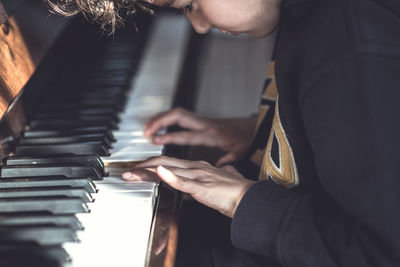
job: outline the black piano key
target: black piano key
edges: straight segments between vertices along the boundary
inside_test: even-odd
[[[67,242],[77,242],[79,241],[74,230],[64,226],[39,226],[30,226],[28,227],[24,226],[0,227],[0,244],[18,243],[20,242],[28,244],[37,244],[43,246],[54,246],[61,245]]]
[[[96,86],[90,85],[92,86],[84,85],[75,85],[75,91],[85,91],[95,93],[97,93],[101,95],[110,95],[125,96],[126,94],[127,88],[124,86],[117,86],[113,85],[109,86],[104,86],[100,85]],[[108,71],[104,71],[102,72],[106,72]]]
[[[89,166],[97,169],[103,176],[107,176],[104,170],[104,164],[101,159],[97,156],[56,156],[52,155],[47,157],[24,157],[12,156],[4,158],[3,161],[4,165],[12,166],[15,165],[58,165],[62,164],[80,166]]]
[[[130,69],[116,68],[107,67],[103,65],[102,67],[96,69],[96,75],[94,75],[89,79],[86,82],[88,85],[95,84],[102,86],[108,85],[112,86],[116,86],[124,88],[125,90],[127,89],[127,85],[131,82],[129,78],[131,78],[128,76],[133,74],[132,73],[133,68]],[[116,75],[115,79],[114,77],[113,79],[112,75]],[[102,78],[102,75],[104,75],[104,78]]]
[[[88,213],[89,209],[87,205],[79,198],[48,197],[28,198],[23,197],[21,198],[6,198],[0,199],[0,213],[10,213],[33,212],[47,212],[51,214],[67,214]]]
[[[104,82],[107,83],[115,81],[114,85],[115,84],[116,85],[120,83],[123,85],[124,85],[130,82],[130,73],[128,72],[124,72],[121,70],[115,70],[110,73],[108,73],[104,74],[104,72],[100,72],[95,75],[91,76],[93,77],[88,80],[89,83],[93,81],[96,82],[106,81]]]
[[[46,109],[50,109],[54,108],[58,109],[61,107],[66,107],[68,108],[80,106],[86,107],[84,106],[110,107],[113,107],[117,105],[119,101],[118,100],[102,97],[99,94],[97,98],[77,98],[75,97],[74,101],[69,103],[64,100],[69,100],[67,99],[62,98],[50,99],[52,100],[47,102],[40,108]]]
[[[37,225],[62,226],[66,226],[76,231],[85,229],[82,224],[75,215],[52,215],[37,213],[30,213],[26,214],[22,213],[20,214],[16,214],[0,215],[0,226],[22,226]]]
[[[96,103],[95,101],[91,102],[87,101],[86,103],[60,103],[56,104],[54,103],[41,107],[40,111],[45,111],[49,112],[56,111],[64,111],[66,112],[72,110],[82,109],[101,108],[112,108],[117,112],[121,110],[122,110],[121,104],[119,103],[104,103],[106,102],[100,103]]]
[[[107,56],[119,55],[122,54],[126,60],[127,57],[126,56],[127,54],[130,55],[135,52],[135,49],[138,49],[136,44],[134,43],[129,42],[128,44],[126,43],[116,43],[111,46],[108,46],[104,48],[104,50]],[[129,59],[130,61],[132,60],[130,59]]]
[[[48,188],[38,188],[12,189],[0,189],[0,199],[5,198],[38,197],[60,197],[79,198],[86,203],[95,201],[90,194],[82,188],[70,188],[50,187]]]
[[[104,134],[107,138],[107,139],[111,141],[115,141],[115,139],[110,129],[107,129],[107,127],[103,126],[99,127],[84,127],[72,129],[64,130],[56,130],[52,129],[46,130],[29,130],[24,132],[24,137],[27,138],[32,138],[53,137],[64,137],[80,135],[93,134]]]
[[[93,115],[78,115],[62,113],[58,113],[58,115],[59,116],[55,116],[57,113],[53,114],[53,118],[34,118],[31,124],[35,122],[40,123],[48,122],[65,121],[73,121],[75,120],[85,122],[91,121],[92,122],[101,122],[110,121],[117,122],[117,117],[114,115],[101,115],[97,114]]]
[[[25,178],[22,177],[18,178],[4,178],[0,179],[0,189],[15,188],[40,188],[57,187],[78,188],[82,188],[86,191],[90,193],[96,193],[97,189],[96,186],[91,179],[87,178],[76,178],[54,177],[33,177]]]
[[[98,77],[94,77],[89,80],[89,83],[94,84],[110,84],[115,85],[124,86],[128,85],[130,81],[124,77],[122,76],[118,77],[104,77],[96,76]]]
[[[114,121],[98,121],[94,120],[92,121],[88,121],[68,119],[62,120],[64,119],[52,119],[48,120],[32,120],[29,125],[30,129],[35,130],[58,129],[62,129],[60,130],[67,129],[85,127],[92,127],[103,126],[107,128],[108,129],[117,129],[117,123]]]
[[[21,156],[41,156],[62,154],[81,155],[92,155],[107,156],[110,154],[105,143],[97,141],[99,142],[89,142],[69,144],[42,145],[38,146],[22,145],[16,147],[16,155]]]
[[[65,250],[60,246],[46,246],[46,247],[35,244],[18,243],[13,245],[8,243],[9,244],[0,244],[0,266],[24,267],[28,266],[37,267],[35,266],[46,267],[62,267],[65,263],[70,263],[71,259]]]
[[[62,93],[58,92],[57,94],[47,94],[46,97],[46,101],[54,101],[52,100],[58,101],[63,100],[63,102],[75,101],[82,102],[82,99],[99,100],[103,103],[103,99],[107,99],[107,103],[113,103],[113,101],[119,101],[124,100],[124,96],[122,92],[114,91],[105,91],[101,92],[93,90],[86,90],[83,92],[76,92],[72,95],[71,92],[66,92]]]
[[[42,108],[41,111],[52,110],[56,110],[61,114],[59,107],[65,107],[70,108],[69,105],[78,106],[81,108],[74,111],[78,112],[81,109],[91,109],[92,106],[94,106],[93,108],[101,110],[107,108],[117,110],[119,105],[123,105],[126,101],[126,96],[121,94],[117,94],[109,93],[111,94],[96,92],[92,92],[94,93],[78,94],[71,96],[66,96],[48,97],[47,101],[52,103]],[[102,116],[99,114],[91,114],[97,116]],[[104,101],[105,98],[108,101]],[[74,115],[74,112],[70,113]]]
[[[61,137],[56,137],[34,138],[22,138],[18,140],[19,145],[36,145],[57,144],[74,143],[83,142],[87,142],[100,141],[104,142],[107,146],[109,149],[111,146],[111,140],[109,140],[107,136],[103,134],[88,134],[84,135],[80,135]]]
[[[115,114],[115,110],[111,108],[94,108],[92,109],[82,109],[69,112],[60,111],[56,112],[40,112],[35,114],[35,118],[38,119],[60,118],[66,118],[82,116],[97,115],[104,115],[111,116],[114,120],[118,120],[118,116]]]
[[[24,166],[2,166],[0,170],[0,176],[3,178],[24,177],[39,176],[63,176],[68,178],[72,178],[87,177],[93,180],[99,180],[103,179],[102,174],[96,168],[87,166],[63,166],[41,165],[26,165]]]
[[[105,61],[103,67],[105,68],[122,69],[128,69],[132,68],[132,63],[129,61],[127,61],[123,62],[119,61],[110,60],[106,62]]]

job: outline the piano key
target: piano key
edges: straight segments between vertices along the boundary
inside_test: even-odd
[[[66,81],[59,81],[53,86],[58,88],[54,90],[49,90],[49,97],[54,96],[61,91],[61,96],[63,91],[67,94],[75,93],[72,95],[80,95],[84,92],[91,94],[91,93],[96,94],[102,95],[123,96],[127,91],[126,86],[110,85],[112,86],[106,85],[92,85],[85,80],[78,83],[73,83]],[[101,69],[103,70],[98,70],[104,75],[108,73],[112,74],[113,73],[119,73],[112,70],[105,70]],[[88,77],[84,77],[85,79]],[[68,93],[64,91],[68,91]]]
[[[121,151],[114,153],[110,156],[103,157],[103,155],[101,158],[105,165],[112,163],[119,162],[124,162],[141,161],[145,160],[151,157],[159,156],[162,154],[159,152],[138,152],[132,151],[126,150],[128,151]]]
[[[126,145],[133,144],[152,144],[152,141],[148,138],[143,135],[143,131],[141,131],[141,135],[140,136],[136,136],[132,135],[132,132],[115,132],[115,134],[118,134],[117,142],[114,144],[120,144],[125,143]]]
[[[100,193],[93,206],[90,214],[78,214],[77,217],[82,222],[85,227],[85,231],[79,232],[77,237],[82,241],[79,243],[67,243],[62,245],[71,257],[73,266],[107,266],[111,265],[122,266],[145,266],[144,262],[146,257],[147,246],[149,239],[154,206],[156,195],[150,191],[146,192],[135,192],[135,185],[128,185],[127,189],[124,185],[112,184],[99,185],[101,194]],[[109,231],[104,231],[105,227]],[[108,244],[116,244],[111,246]],[[114,207],[121,207],[117,209]],[[128,188],[131,187],[132,191]]]
[[[30,177],[28,178],[5,178],[0,179],[0,189],[15,188],[42,188],[57,187],[78,188],[82,188],[86,191],[90,193],[97,193],[97,186],[93,183],[91,179],[87,178],[76,178],[54,177]]]
[[[39,124],[43,123],[44,125],[47,121],[48,123],[57,122],[67,122],[77,120],[75,121],[89,122],[87,121],[96,122],[105,122],[110,121],[114,123],[115,124],[116,123],[118,119],[116,115],[102,115],[98,114],[90,115],[79,115],[64,113],[58,113],[53,114],[52,118],[35,118],[31,121],[30,125],[34,125],[35,123]],[[57,115],[59,116],[54,116]]]
[[[52,214],[66,214],[89,213],[89,207],[79,198],[71,198],[51,197],[29,198],[21,197],[23,198],[18,198],[0,199],[0,213],[34,212],[32,211],[48,212]]]
[[[30,128],[30,129],[35,130],[58,129],[65,129],[85,127],[94,127],[103,126],[107,128],[108,129],[114,129],[118,128],[116,122],[112,121],[98,121],[94,120],[90,121],[74,120],[70,119],[72,120],[64,119],[66,120],[58,119],[52,119],[48,120],[35,120],[31,121]]]
[[[52,101],[47,102],[43,105],[41,107],[42,110],[54,110],[52,109],[58,110],[61,108],[68,107],[66,108],[71,109],[73,107],[88,107],[92,106],[97,107],[116,107],[117,111],[120,108],[116,105],[118,105],[119,100],[117,101],[114,99],[107,98],[101,97],[96,98],[98,99],[84,98],[78,98],[78,101],[73,101],[73,103],[67,103],[63,98],[57,99],[52,99]]]
[[[146,122],[151,116],[147,116],[143,118],[138,118],[127,120],[122,120],[120,124],[119,125],[118,130],[115,132],[123,131],[121,132],[128,131],[133,131],[144,130],[145,127],[144,126]]]
[[[96,168],[88,166],[68,166],[36,165],[29,165],[25,166],[2,166],[0,170],[1,177],[5,178],[20,177],[43,176],[62,176],[70,178],[88,177],[94,180],[98,180],[102,179],[102,174]]]
[[[107,146],[109,149],[111,146],[111,142],[105,134],[87,134],[85,135],[78,135],[63,137],[57,137],[35,138],[23,138],[19,139],[18,143],[21,145],[33,145],[54,144],[74,143],[81,142],[85,142],[100,141],[104,142]]]
[[[74,230],[68,227],[58,226],[32,226],[28,227],[24,226],[15,226],[1,227],[0,225],[0,244],[15,243],[19,242],[28,243],[35,243],[42,246],[53,246],[60,245],[67,242],[78,242],[78,239]]]
[[[137,153],[144,152],[144,153],[151,152],[162,152],[163,146],[159,145],[152,144],[148,139],[144,138],[140,139],[135,139],[129,140],[125,139],[119,140],[113,144],[113,146],[111,150],[110,151],[111,154],[126,149],[133,150],[137,152]]]
[[[101,181],[96,181],[96,185],[98,186],[106,184],[113,184],[118,186],[119,190],[129,190],[130,192],[143,191],[147,192],[149,191],[154,192],[155,188],[159,185],[159,182],[151,181],[126,181],[121,178],[121,176],[110,176]],[[105,188],[111,188],[111,186],[107,187]],[[118,187],[114,187],[115,190]]]
[[[60,86],[64,90],[69,92],[61,92],[57,94],[49,92],[46,96],[46,103],[39,108],[46,107],[52,107],[57,106],[54,104],[59,104],[64,105],[68,102],[73,102],[76,104],[85,104],[98,103],[102,105],[109,104],[112,106],[117,103],[123,103],[125,100],[123,96],[127,92],[120,86],[121,90],[102,90],[104,91],[96,90],[90,90],[86,87],[96,87],[86,83],[84,90],[80,89],[72,90],[68,89],[77,85],[72,85]]]
[[[30,266],[53,267],[60,267],[60,264],[69,263],[71,260],[69,256],[63,248],[59,246],[41,246],[33,244],[23,244],[19,243],[14,245],[10,244],[0,244],[0,266],[11,266],[15,267]]]
[[[144,136],[144,131],[142,130],[133,130],[131,131],[114,131],[113,133],[116,139],[119,140],[139,140],[148,139],[148,138]],[[150,138],[147,142],[151,142]]]
[[[93,84],[107,84],[118,85],[123,86],[128,84],[128,79],[127,81],[126,77],[120,76],[122,77],[103,77],[97,76],[99,77],[94,77],[88,81]]]
[[[57,196],[73,198],[79,198],[86,203],[94,201],[93,197],[86,191],[82,188],[59,188],[46,187],[48,188],[34,189],[0,189],[0,199],[5,198],[38,197],[57,197]]]
[[[0,226],[12,226],[43,225],[66,226],[74,230],[84,230],[83,226],[76,216],[72,215],[50,215],[38,213],[32,213],[26,214],[22,213],[22,214],[13,215],[15,214],[4,215],[4,214],[0,216]]]
[[[89,166],[94,168],[104,176],[107,176],[104,170],[104,164],[101,159],[97,156],[84,156],[86,155],[80,156],[76,155],[72,156],[57,156],[53,155],[48,157],[24,157],[12,156],[4,158],[3,161],[4,165],[12,166],[15,165],[57,165],[62,164],[80,166]]]
[[[105,108],[100,108],[82,109],[76,110],[69,112],[60,111],[56,112],[40,112],[35,115],[35,118],[41,119],[48,118],[58,118],[69,117],[86,115],[107,115],[112,116],[116,118],[115,114],[115,110],[111,108],[109,108],[103,107]]]
[[[109,152],[107,148],[107,145],[99,141],[94,142],[87,142],[68,144],[43,145],[37,146],[22,145],[16,147],[16,154],[22,156],[40,156],[61,154],[82,155],[93,155],[108,156]]]
[[[78,109],[82,109],[101,108],[112,108],[117,112],[122,109],[121,105],[119,104],[101,103],[91,102],[93,103],[89,102],[88,103],[84,103],[72,104],[69,103],[70,105],[65,104],[51,105],[42,108],[41,111],[51,112],[56,111],[70,111]]]
[[[111,91],[105,91],[101,92],[97,91],[86,90],[83,92],[75,92],[75,94],[71,94],[70,90],[68,92],[53,94],[47,94],[46,99],[46,101],[62,101],[63,103],[72,101],[76,103],[81,103],[82,99],[90,99],[91,101],[96,100],[96,102],[101,102],[104,100],[102,99],[107,99],[107,103],[122,102],[124,102],[124,95],[125,91],[126,90],[117,92]]]
[[[72,86],[74,86],[75,90],[81,92],[81,91],[85,91],[97,93],[105,95],[107,94],[111,94],[125,96],[128,89],[124,86],[119,86],[113,85],[109,86],[101,85],[94,86],[92,85],[88,85],[76,84]],[[110,73],[114,71],[107,70],[103,70],[103,72]]]
[[[127,61],[123,63],[119,61],[115,62],[116,61],[109,61],[104,63],[106,64],[102,65],[106,68],[121,69],[130,69],[132,68],[131,63]]]
[[[112,156],[108,157],[108,162],[110,158],[120,158],[131,157],[136,159],[142,157],[151,157],[155,155],[161,155],[163,152],[163,147],[145,150],[138,150],[138,147],[135,147],[131,145],[127,146],[122,146],[112,150]],[[104,163],[104,160],[106,160],[106,158],[102,158]]]
[[[89,103],[94,103],[94,102],[102,104],[102,106],[106,106],[107,103],[112,107],[119,104],[119,105],[124,104],[126,100],[123,94],[119,93],[107,92],[99,93],[101,92],[84,92],[86,93],[77,92],[72,95],[70,91],[69,94],[49,95],[46,96],[46,102],[51,102],[51,104],[47,104],[44,110],[51,107],[57,106],[56,104],[64,106],[68,103],[74,103],[75,106],[81,104],[85,106]],[[58,110],[58,106],[56,109]]]
[[[122,131],[119,130],[115,131],[114,130],[113,134],[118,141],[121,138],[143,138],[144,136],[144,131],[142,130],[123,131]]]
[[[110,109],[101,108],[94,109],[78,110],[71,112],[43,112],[35,114],[33,118],[35,120],[54,120],[58,119],[63,120],[77,120],[81,119],[86,120],[96,120],[100,121],[105,120],[110,120],[114,122],[118,123],[120,119],[119,118],[117,113]]]
[[[106,127],[102,126],[103,127],[86,127],[64,130],[28,130],[24,132],[24,137],[27,138],[31,138],[52,137],[63,137],[80,135],[93,134],[104,134],[107,138],[109,140],[114,141],[115,139],[113,135],[111,130]]]

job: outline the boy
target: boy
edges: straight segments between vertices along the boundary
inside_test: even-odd
[[[400,198],[400,189],[397,174],[400,128],[397,116],[397,101],[400,97],[398,71],[400,67],[400,5],[394,0],[192,0],[152,0],[151,4],[177,8],[186,14],[196,31],[203,34],[212,27],[235,34],[248,33],[256,37],[266,36],[279,26],[274,56],[276,63],[263,97],[267,105],[261,111],[255,141],[265,140],[265,151],[260,158],[260,151],[256,146],[251,160],[260,162],[259,177],[244,176],[230,165],[219,168],[203,162],[194,162],[165,157],[152,158],[138,165],[137,169],[122,175],[126,180],[140,180],[148,177],[140,168],[157,167],[156,172],[159,177],[176,189],[191,194],[193,198],[231,218],[231,238],[237,257],[231,262],[222,260],[225,255],[213,255],[213,265],[218,266],[249,266],[249,261],[259,266],[267,266],[274,260],[281,266],[396,266],[400,265],[400,214],[396,211]],[[235,131],[242,128],[241,123],[255,129],[255,120],[221,123],[201,118],[182,110],[176,110],[155,116],[147,125],[147,135],[152,136],[155,143],[201,144],[221,147],[229,152],[219,163],[223,165],[244,155],[253,131],[235,135]],[[176,123],[189,129],[179,135],[154,136],[158,129]],[[111,3],[117,7],[130,1],[85,1],[76,2]],[[275,84],[279,92],[279,99],[273,103]]]

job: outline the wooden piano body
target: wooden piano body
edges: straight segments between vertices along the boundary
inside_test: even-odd
[[[59,49],[66,49],[69,53],[86,49],[89,38],[105,39],[99,36],[95,26],[75,21],[69,21],[54,15],[50,16],[47,9],[40,0],[18,0],[1,0],[0,5],[0,137],[0,159],[14,154],[16,145],[26,127],[29,116],[36,108],[44,93],[41,89],[48,82],[46,77],[50,76],[59,71],[60,62],[67,54]],[[178,223],[177,217],[179,209],[180,195],[176,192],[162,185],[159,190],[151,226],[145,266],[174,266],[175,252],[177,243]],[[175,100],[175,104],[183,105],[182,99],[188,104],[188,92],[183,92],[180,86],[178,96]],[[173,153],[181,153],[180,149],[172,148]],[[194,60],[190,56],[183,64],[192,64],[187,60]],[[79,29],[83,29],[83,33],[79,33]],[[89,27],[93,32],[88,33]],[[0,247],[8,246],[4,243]],[[0,214],[0,222],[2,218]]]

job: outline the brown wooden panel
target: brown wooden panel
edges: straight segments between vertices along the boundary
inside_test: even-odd
[[[11,104],[31,77],[41,61],[57,37],[62,31],[65,25],[65,21],[62,21],[54,16],[49,17],[49,13],[41,1],[27,1],[17,7],[13,14],[7,21],[0,25],[0,118],[2,118]]]
[[[156,208],[155,217],[153,221],[151,241],[149,245],[147,262],[145,266],[154,267],[173,267],[175,263],[176,252],[178,240],[179,213],[181,202],[181,193],[162,183],[159,190],[158,204]]]
[[[1,25],[0,38],[0,114],[3,115],[13,100],[29,79],[33,73],[37,65],[33,60],[23,36],[22,36],[20,28],[13,16],[7,20],[7,22]]]

